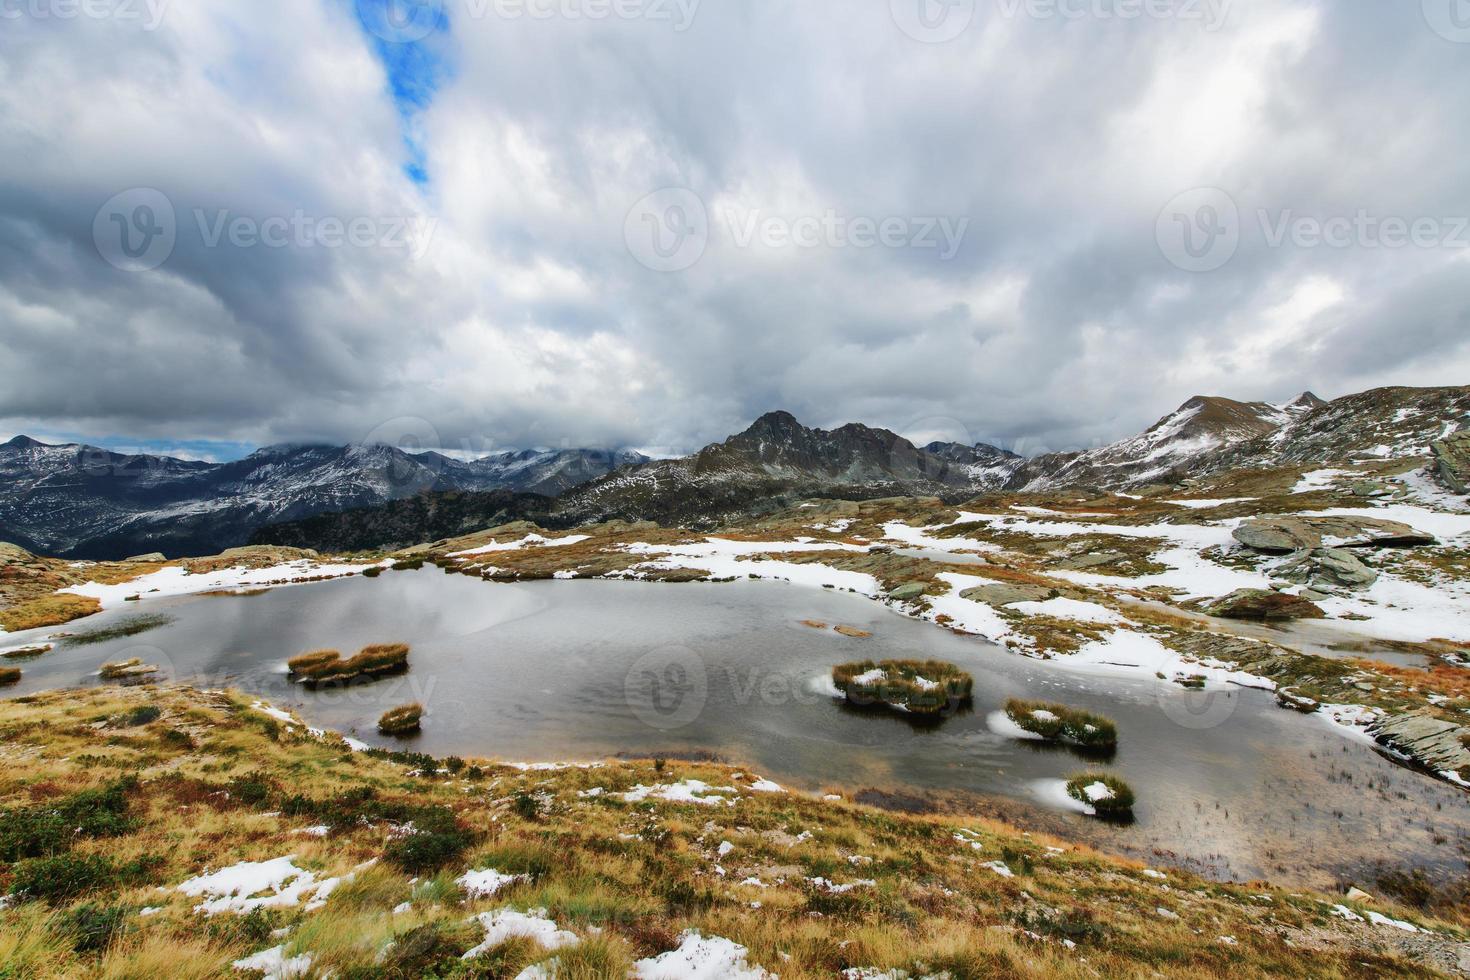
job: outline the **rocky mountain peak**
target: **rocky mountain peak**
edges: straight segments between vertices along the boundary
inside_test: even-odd
[[[1295,414],[1314,410],[1327,405],[1327,401],[1317,396],[1312,391],[1305,391],[1280,408],[1285,411]]]

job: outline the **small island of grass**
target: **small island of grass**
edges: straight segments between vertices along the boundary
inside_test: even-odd
[[[159,672],[159,668],[154,665],[144,664],[141,658],[133,658],[125,661],[110,663],[104,663],[99,670],[99,675],[103,680],[139,683],[150,679]]]
[[[406,644],[380,644],[364,647],[355,657],[344,659],[337,650],[320,650],[301,655],[288,661],[288,669],[292,677],[309,686],[317,686],[335,683],[348,683],[404,673],[408,670],[408,658],[410,647]]]
[[[22,678],[22,670],[18,668],[0,668],[0,687],[5,687],[12,686],[19,683]]]
[[[1109,751],[1116,749],[1118,738],[1116,724],[1104,717],[1058,704],[1010,698],[1005,707],[1005,713],[1008,719],[1022,729],[1046,741],[1065,742],[1088,750]]]
[[[393,709],[382,715],[378,724],[378,731],[387,736],[403,737],[420,732],[423,708],[419,703],[413,703]]]
[[[952,664],[936,661],[889,660],[878,663],[867,660],[833,667],[833,682],[850,704],[860,707],[884,707],[912,715],[936,718],[971,701],[974,678]]]
[[[1070,797],[1091,808],[1095,815],[1107,819],[1126,819],[1132,816],[1132,809],[1135,803],[1135,794],[1128,784],[1116,776],[1098,773],[1084,773],[1073,777],[1067,783],[1067,792]]]
[[[49,652],[54,648],[51,644],[42,644],[44,645],[33,646],[11,650],[0,654],[0,658],[11,660],[25,660],[37,658]]]

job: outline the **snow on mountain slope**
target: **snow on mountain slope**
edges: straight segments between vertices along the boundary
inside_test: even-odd
[[[411,454],[383,445],[266,447],[241,460],[218,464],[122,454],[87,446],[51,446],[20,436],[0,447],[0,537],[33,551],[70,557],[117,558],[159,550],[171,555],[206,554],[245,543],[259,526],[326,513],[373,506],[435,490],[487,491],[505,489],[553,495],[619,466],[647,461],[637,453],[590,450],[517,451],[463,463],[437,453]]]

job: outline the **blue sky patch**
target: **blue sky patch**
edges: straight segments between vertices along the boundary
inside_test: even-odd
[[[390,92],[400,117],[404,143],[409,157],[403,168],[409,177],[421,185],[428,182],[427,156],[417,125],[417,117],[431,102],[439,87],[450,73],[444,45],[450,31],[450,21],[443,0],[352,0],[358,22],[386,70]]]

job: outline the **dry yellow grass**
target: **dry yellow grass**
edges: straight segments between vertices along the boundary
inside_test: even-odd
[[[748,960],[792,980],[833,977],[850,968],[939,973],[956,977],[1435,977],[1425,957],[1451,946],[1451,937],[1414,936],[1332,917],[1328,896],[1220,886],[1171,870],[1166,882],[1144,875],[1140,866],[985,821],[905,816],[793,794],[736,792],[734,806],[624,799],[631,789],[697,778],[715,786],[740,786],[734,770],[720,766],[631,762],[526,772],[485,762],[355,754],[336,738],[317,738],[251,708],[249,698],[158,688],[51,693],[8,702],[0,728],[0,846],[13,847],[27,824],[17,814],[76,809],[79,792],[115,785],[125,804],[121,823],[69,838],[61,856],[82,861],[96,855],[133,870],[63,896],[19,901],[0,917],[0,972],[14,977],[228,977],[234,960],[283,943],[288,955],[311,954],[316,974],[371,978],[508,976],[559,954],[565,976],[623,976],[632,962],[673,949],[687,928],[748,946]],[[319,909],[293,904],[247,916],[203,917],[176,885],[202,872],[289,855],[299,868],[343,880]],[[459,957],[482,938],[469,916],[504,908],[541,909],[580,942],[555,954],[523,940],[506,943],[469,962]],[[524,875],[490,898],[465,894],[455,881],[469,869]],[[74,925],[102,916],[116,928],[88,945]],[[128,728],[114,721],[140,705],[158,706],[160,718]],[[24,857],[0,868],[0,890],[32,875]],[[320,823],[327,836],[302,833]]]
[[[100,611],[102,605],[96,598],[58,593],[53,595],[27,601],[0,611],[0,627],[9,632],[16,632],[64,624]]]

